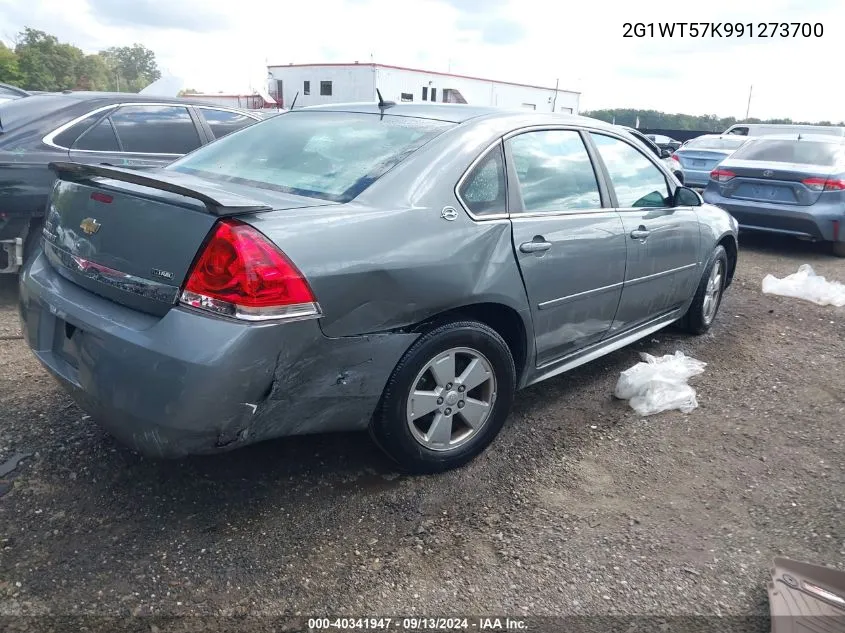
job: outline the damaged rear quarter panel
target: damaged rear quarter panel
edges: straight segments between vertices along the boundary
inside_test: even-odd
[[[413,333],[387,333],[355,337],[328,338],[321,337],[306,348],[286,347],[279,353],[273,382],[269,395],[259,406],[250,425],[250,434],[256,439],[344,430],[360,430],[366,428],[378,403],[387,380],[400,358],[418,335]]]

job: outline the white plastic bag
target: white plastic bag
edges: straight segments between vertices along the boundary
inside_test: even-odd
[[[834,281],[828,281],[822,276],[818,276],[810,265],[802,263],[797,272],[780,279],[770,274],[763,279],[762,286],[763,293],[798,298],[813,302],[819,305],[831,305],[839,307],[845,306],[845,284]]]
[[[703,372],[707,364],[688,356],[677,350],[674,355],[656,357],[646,353],[639,353],[643,361],[621,373],[614,392],[615,397],[629,401],[629,405],[640,415],[646,416],[665,411],[675,409],[688,413],[698,406],[695,389],[687,384],[688,379]]]

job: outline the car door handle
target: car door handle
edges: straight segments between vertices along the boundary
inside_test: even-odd
[[[524,253],[533,253],[544,252],[550,249],[552,245],[551,243],[544,241],[528,241],[530,242],[525,242],[520,245],[520,251]]]
[[[644,240],[650,235],[650,231],[647,230],[641,227],[641,228],[634,230],[630,233],[630,238],[637,240]]]

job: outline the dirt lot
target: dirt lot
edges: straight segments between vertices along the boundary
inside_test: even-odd
[[[830,278],[845,280],[845,264],[811,245],[749,238],[743,242],[739,271],[711,334],[691,339],[671,330],[519,394],[510,422],[494,445],[469,467],[440,476],[406,477],[393,473],[364,435],[309,437],[272,442],[220,456],[172,462],[147,461],[120,446],[77,409],[34,360],[18,334],[14,283],[0,278],[0,463],[17,452],[34,453],[0,484],[0,614],[344,614],[348,615],[559,614],[766,614],[768,607],[765,586],[771,557],[779,554],[841,566],[845,558],[845,433],[845,310],[760,294],[760,282],[768,271],[782,277],[807,261]],[[696,380],[701,407],[690,414],[670,413],[643,419],[610,396],[619,373],[636,362],[638,349],[662,355],[679,349],[710,364]]]

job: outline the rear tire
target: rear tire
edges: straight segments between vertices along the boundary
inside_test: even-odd
[[[845,258],[845,242],[838,241],[831,243],[831,249],[833,254],[838,257]]]
[[[728,263],[727,254],[723,246],[718,245],[714,251],[705,269],[692,302],[686,314],[679,322],[679,326],[686,332],[697,335],[703,334],[708,331],[714,322],[720,306],[727,279]]]
[[[403,470],[418,473],[440,472],[461,466],[471,460],[488,446],[500,431],[510,411],[516,386],[516,371],[511,351],[501,336],[487,325],[474,321],[461,321],[443,324],[422,335],[405,354],[392,373],[370,426],[370,432],[377,445]]]

